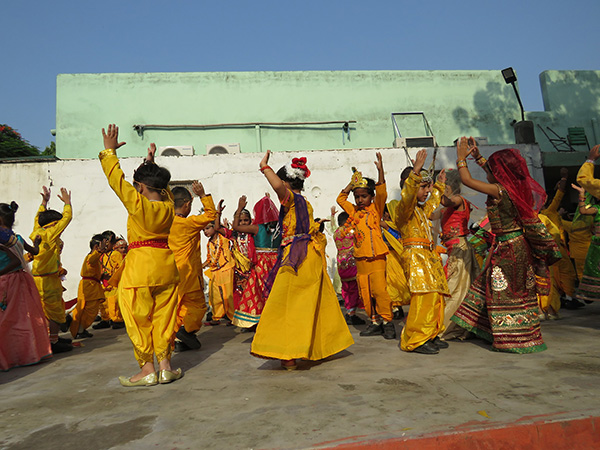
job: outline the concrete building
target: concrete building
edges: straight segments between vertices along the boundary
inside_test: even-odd
[[[377,149],[383,153],[390,198],[398,198],[398,175],[408,162],[405,150],[392,145],[397,135],[392,120],[392,113],[421,111],[424,115],[395,115],[398,130],[403,137],[431,137],[413,145],[428,146],[438,145],[438,168],[454,166],[455,156],[452,143],[461,134],[484,138],[483,154],[515,144],[511,122],[520,119],[520,110],[511,87],[505,84],[500,71],[352,71],[344,72],[285,72],[90,74],[59,75],[57,81],[57,160],[0,164],[0,175],[5,183],[5,201],[15,200],[21,205],[15,230],[29,236],[40,197],[38,193],[42,185],[53,185],[55,194],[61,185],[73,191],[74,220],[65,233],[63,263],[69,272],[65,299],[75,297],[80,268],[92,234],[108,229],[125,234],[126,213],[106,183],[96,157],[102,147],[101,128],[112,122],[119,124],[121,137],[128,145],[118,150],[128,180],[152,141],[164,150],[175,149],[186,157],[159,156],[157,161],[171,170],[174,181],[185,185],[198,178],[204,182],[207,190],[227,202],[226,216],[233,215],[239,195],[247,195],[251,206],[270,189],[257,169],[261,153],[267,149],[275,151],[272,167],[283,165],[293,153],[307,156],[314,174],[306,184],[306,193],[319,217],[327,216],[340,189],[348,182],[351,166],[357,166],[368,175],[376,176],[373,163]],[[548,72],[540,76],[546,112],[527,112],[526,118],[565,137],[570,126],[583,126],[591,146],[600,141],[597,119],[599,110],[600,72]],[[561,153],[536,129],[538,145],[519,146],[537,180],[553,187],[560,164],[576,169],[584,161],[588,151]],[[50,207],[60,209],[60,202],[53,196]],[[207,154],[210,149],[231,154]],[[471,198],[483,208],[483,198]]]

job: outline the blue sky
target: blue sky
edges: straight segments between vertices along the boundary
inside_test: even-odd
[[[599,70],[599,35],[600,0],[562,2],[556,1],[437,1],[283,1],[141,1],[21,1],[3,2],[0,20],[0,41],[2,45],[0,120],[19,130],[25,139],[42,149],[53,140],[49,130],[55,127],[56,75],[63,73],[218,71],[349,70],[499,70],[512,65],[517,71],[522,99],[526,110],[543,110],[538,77],[543,70],[558,69]]]

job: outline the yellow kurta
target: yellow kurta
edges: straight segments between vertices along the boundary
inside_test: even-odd
[[[231,251],[230,244],[230,240],[226,238],[217,232],[207,243],[207,259],[208,269],[204,272],[209,279],[209,301],[211,306],[213,317],[213,322],[226,316],[232,321],[235,310],[233,299],[235,260]]]
[[[256,356],[286,360],[298,358],[313,360],[319,360],[339,352],[353,344],[353,340],[342,314],[332,283],[322,263],[322,255],[318,246],[312,238],[308,245],[306,257],[298,267],[297,273],[291,266],[283,266],[279,269],[264,309],[253,340],[251,352]],[[289,253],[290,244],[296,232],[296,206],[293,192],[288,191],[287,197],[281,202],[285,210],[282,234],[283,258]],[[319,227],[314,223],[312,206],[306,201],[310,223],[310,235],[314,234]]]
[[[119,286],[119,298],[121,310],[127,329],[127,333],[132,341],[137,361],[141,366],[152,361],[155,354],[159,362],[170,356],[175,326],[175,310],[177,303],[177,294],[176,289],[179,279],[173,253],[170,248],[153,247],[150,241],[166,243],[174,215],[174,208],[169,191],[165,201],[151,201],[139,193],[125,178],[114,150],[106,150],[100,153],[101,164],[110,186],[124,205],[128,213],[127,229],[130,248]]]
[[[564,222],[565,229],[569,232],[571,256],[575,261],[578,276],[581,281],[585,261],[593,233],[592,229],[593,225],[592,216],[582,216],[576,223],[572,223],[570,227]],[[600,180],[594,178],[594,164],[586,162],[581,167],[577,175],[577,183],[581,186],[589,193],[596,198],[600,198]]]
[[[118,303],[118,289],[108,283],[104,288],[105,292],[105,301],[101,302],[100,307],[100,313],[103,320],[111,320],[114,322],[123,322],[123,320]],[[120,252],[113,250],[107,253],[103,253],[100,260],[102,265],[103,273],[103,280],[109,280],[119,269],[122,263],[124,257]]]
[[[36,215],[33,231],[30,236],[32,242],[38,234],[42,240],[39,246],[39,253],[34,257],[31,271],[42,302],[45,314],[48,319],[60,324],[65,322],[65,309],[62,297],[63,289],[60,278],[59,271],[61,267],[60,259],[63,243],[60,236],[72,219],[72,210],[71,205],[65,204],[63,210],[63,216],[61,220],[40,227],[38,221],[39,213],[46,210],[44,206],[40,206]]]
[[[364,208],[358,208],[347,200],[348,194],[342,191],[338,196],[337,202],[349,216],[349,221],[354,231],[354,255],[357,265],[357,279],[360,295],[363,301],[367,314],[375,321],[380,317],[386,322],[391,322],[393,317],[391,307],[392,302],[387,288],[386,275],[386,256],[389,252],[388,248],[383,239],[380,223],[384,210],[387,197],[386,183],[376,184],[374,202]]]
[[[98,312],[100,304],[105,298],[104,290],[100,281],[102,273],[101,252],[94,251],[86,256],[80,273],[82,278],[79,284],[78,293],[77,304],[72,313],[72,322],[70,326],[70,330],[73,337],[76,336],[80,328],[84,330],[88,328],[93,322]]]
[[[561,286],[561,279],[558,264],[560,263],[556,263],[550,266],[551,285],[549,295],[538,295],[538,303],[543,312],[547,312],[549,307],[553,308],[554,312],[558,312],[561,306],[559,289]],[[561,254],[563,254],[563,260],[566,258],[570,264],[568,257],[563,251],[564,247],[563,245],[559,228],[544,214],[540,213],[538,217],[546,227],[553,238],[561,250]],[[575,275],[573,268],[573,275]]]
[[[417,195],[422,177],[411,172],[402,190],[402,195],[396,210],[396,226],[401,233],[404,250],[401,258],[402,266],[407,277],[411,297],[410,308],[401,336],[401,349],[405,351],[411,351],[437,336],[444,330],[444,295],[450,295],[444,271],[439,257],[434,248],[429,217],[438,206],[445,188],[445,184],[439,183],[435,184],[430,197],[423,206],[417,203]]]
[[[559,246],[562,255],[562,259],[551,267],[552,277],[557,279],[557,284],[552,288],[555,290],[560,289],[567,295],[572,297],[575,293],[575,287],[577,283],[577,274],[570,257],[567,247],[565,229],[561,216],[558,213],[558,209],[564,196],[564,192],[557,190],[553,199],[549,206],[539,213],[547,218],[547,222],[543,220],[544,223],[550,222],[557,230],[559,239],[557,240],[555,234],[551,233]],[[550,232],[550,227],[547,227]],[[559,301],[558,306],[561,306]]]
[[[388,243],[390,253],[387,255],[386,268],[386,275],[387,289],[391,299],[392,306],[397,307],[410,304],[410,293],[407,280],[401,262],[401,256],[404,251],[401,240],[397,239],[386,229],[382,227],[382,232]],[[388,205],[388,211],[392,221],[387,225],[395,229],[396,225],[396,209],[398,204],[398,200],[391,200]]]
[[[186,217],[175,216],[169,236],[169,246],[173,251],[180,278],[180,282],[178,286],[178,300],[176,330],[183,325],[187,331],[191,333],[200,329],[202,321],[207,309],[204,294],[204,284],[202,271],[200,231],[216,219],[216,210],[212,197],[208,195],[201,199],[204,207],[204,213],[200,215],[194,215]]]

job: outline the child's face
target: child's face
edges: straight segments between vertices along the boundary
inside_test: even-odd
[[[113,250],[115,250],[122,254],[124,256],[126,255],[127,251],[127,246],[125,242],[121,241],[119,241],[113,248]]]
[[[368,189],[362,188],[358,188],[353,191],[356,205],[360,208],[364,208],[368,206],[372,203],[373,197],[370,193]]]
[[[417,193],[417,201],[420,202],[425,202],[432,189],[432,183],[421,183],[419,189]]]
[[[250,225],[251,223],[251,219],[248,214],[244,213],[240,214],[239,225]]]
[[[215,233],[214,225],[210,225],[204,228],[204,233],[206,237],[211,238]]]

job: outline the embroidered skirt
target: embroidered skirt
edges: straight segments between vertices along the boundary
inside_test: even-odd
[[[469,290],[464,300],[451,320],[462,327],[491,342],[494,350],[517,353],[529,353],[542,351],[547,348],[543,341],[540,328],[535,274],[533,268],[533,259],[530,248],[524,236],[514,235],[505,240],[500,237],[489,258],[486,265]]]
[[[583,275],[576,295],[580,300],[600,300],[600,237],[593,236],[587,254],[583,271]]]

